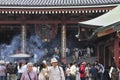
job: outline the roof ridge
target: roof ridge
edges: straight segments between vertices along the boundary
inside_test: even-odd
[[[107,4],[105,5],[113,4],[117,4],[115,3],[120,4],[120,0],[0,0],[0,5],[3,6],[26,6],[24,5],[29,6],[72,6],[70,5],[74,6],[72,5],[77,6],[81,6],[96,5],[100,5]]]

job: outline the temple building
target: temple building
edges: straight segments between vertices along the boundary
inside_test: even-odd
[[[119,40],[120,36],[120,17],[119,19],[120,13],[120,5],[118,6],[107,13],[104,14],[100,16],[93,19],[81,22],[80,23],[80,28],[81,28],[85,27],[81,25],[85,25],[94,26],[99,27],[95,29],[91,35],[92,36],[89,36],[88,40],[93,41],[94,45],[96,42],[97,51],[97,55],[99,62],[104,64],[105,67],[109,66],[110,64],[111,66],[111,63],[115,62],[115,63],[119,68],[120,66],[120,51],[119,53],[120,49],[120,38]]]
[[[61,49],[62,59],[64,63],[66,59],[66,47],[80,47],[84,45],[86,45],[86,43],[90,43],[97,47],[96,51],[97,57],[98,55],[98,60],[104,64],[108,62],[109,62],[110,65],[112,63],[108,61],[112,60],[110,59],[106,59],[107,56],[102,59],[102,55],[107,55],[110,53],[111,56],[114,55],[113,57],[118,64],[119,59],[114,57],[119,55],[118,49],[117,51],[117,55],[113,54],[112,55],[110,51],[114,44],[114,47],[113,52],[116,52],[116,48],[119,49],[120,43],[116,47],[115,43],[117,45],[119,38],[115,40],[117,41],[110,44],[109,45],[109,41],[113,39],[113,37],[108,37],[110,36],[109,35],[106,37],[99,37],[101,38],[96,37],[92,37],[92,39],[88,40],[88,39],[91,35],[96,29],[102,27],[100,26],[82,25],[82,29],[80,26],[79,28],[79,22],[87,21],[102,15],[110,11],[114,8],[118,6],[120,2],[119,0],[0,0],[0,47],[6,48],[5,45],[8,45],[6,50],[4,52],[4,49],[0,49],[1,54],[0,55],[11,54],[18,50],[18,53],[20,48],[21,52],[25,53],[27,49],[28,44],[27,41],[32,43],[38,47],[38,48],[42,48],[42,46],[41,45],[53,47],[61,47]],[[19,39],[19,35],[21,36],[20,34],[22,34],[22,42],[23,47],[17,43],[21,43]],[[38,36],[41,40],[41,42],[38,42]],[[99,47],[104,45],[106,44],[103,43],[107,43],[105,47]],[[83,34],[81,35],[83,36],[79,36],[79,33]],[[104,38],[107,41],[107,42],[104,42]],[[53,42],[56,45],[52,45]],[[11,45],[15,45],[12,48]],[[29,47],[34,47],[30,45],[29,45]],[[39,43],[36,44],[35,41]],[[110,34],[110,35],[114,35],[115,34]],[[109,49],[110,50],[105,50],[105,49]],[[44,43],[46,44],[42,44],[42,42]],[[98,35],[100,34],[99,32]],[[99,44],[94,44],[97,43]],[[48,44],[50,45],[45,45]]]

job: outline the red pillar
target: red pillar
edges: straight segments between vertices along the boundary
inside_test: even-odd
[[[114,42],[114,60],[117,67],[119,67],[119,38],[116,38]]]

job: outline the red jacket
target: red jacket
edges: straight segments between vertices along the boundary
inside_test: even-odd
[[[79,69],[80,69],[80,77],[85,77],[85,66],[83,65],[81,65]]]

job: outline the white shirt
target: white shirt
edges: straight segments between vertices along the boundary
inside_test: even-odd
[[[70,76],[70,68],[66,68],[66,72],[67,76]]]
[[[34,66],[33,68],[33,72],[34,70],[37,74],[38,71],[38,68]]]
[[[45,72],[43,68],[39,74],[38,79],[41,80],[46,80],[45,76]]]
[[[55,68],[53,67],[52,66],[49,70],[49,80],[65,80],[65,78],[63,70],[60,66],[58,67],[57,65]]]
[[[72,75],[76,75],[77,69],[78,68],[74,65],[73,64],[70,68],[70,72]]]
[[[27,70],[27,65],[22,65],[21,67],[19,66],[17,67],[18,71],[18,73],[22,73]]]
[[[114,68],[112,67],[111,66],[109,73],[110,78],[111,78],[111,74]]]

